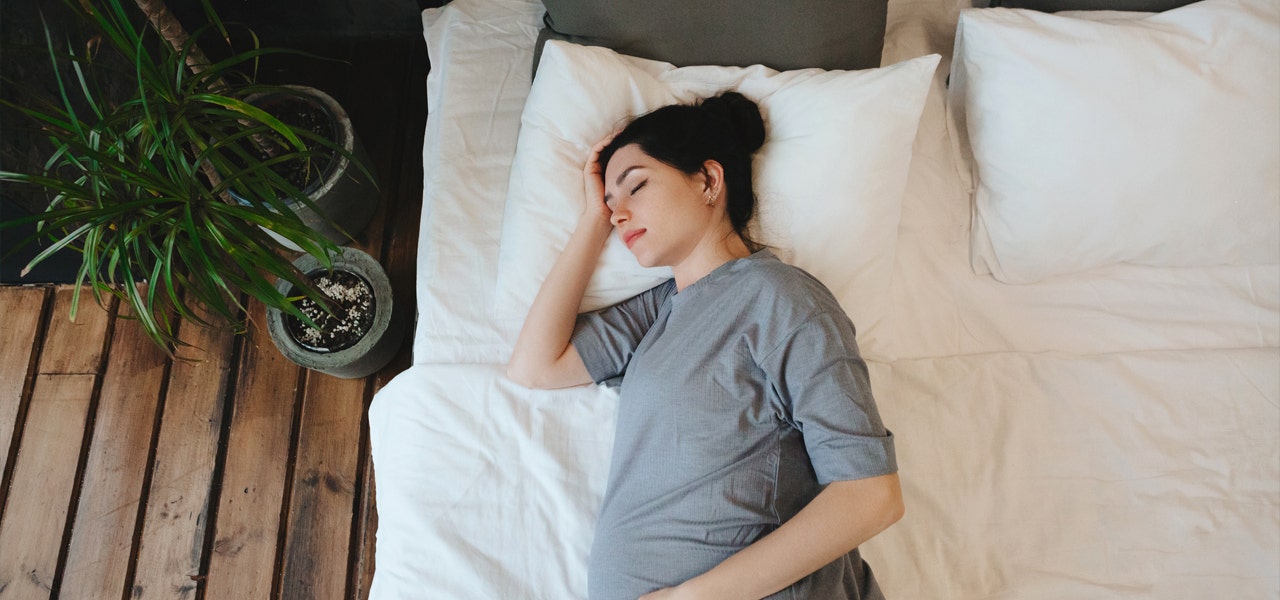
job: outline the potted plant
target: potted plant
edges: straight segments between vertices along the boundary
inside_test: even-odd
[[[282,354],[297,364],[341,378],[362,378],[379,370],[393,358],[403,339],[408,318],[406,312],[395,303],[388,276],[373,257],[355,248],[342,248],[330,265],[323,264],[313,256],[303,255],[293,264],[309,278],[332,303],[328,309],[301,295],[293,283],[283,279],[277,281],[275,289],[286,296],[297,299],[296,307],[319,327],[313,327],[299,317],[277,310],[267,311],[268,330],[273,342]]]
[[[295,87],[258,85],[252,73],[259,59],[280,50],[254,47],[211,63],[194,42],[202,34],[214,32],[229,40],[228,32],[206,1],[202,1],[210,22],[189,38],[158,0],[137,0],[154,29],[164,34],[164,44],[139,25],[119,0],[66,0],[65,4],[87,20],[95,34],[87,44],[59,46],[46,25],[47,50],[57,78],[58,98],[41,103],[0,102],[36,121],[54,148],[42,170],[25,173],[0,171],[0,181],[31,185],[46,192],[51,199],[44,213],[0,224],[4,227],[34,221],[53,243],[30,262],[29,268],[66,246],[83,252],[71,311],[74,318],[81,288],[87,284],[100,304],[108,293],[129,304],[146,334],[172,356],[181,343],[170,315],[206,324],[191,307],[201,303],[223,322],[243,329],[241,292],[262,302],[266,307],[316,325],[295,303],[302,296],[331,312],[332,303],[294,263],[287,249],[291,245],[326,270],[341,253],[335,239],[349,238],[324,204],[373,180],[358,160],[361,153],[344,113],[328,97]],[[321,105],[328,130],[275,108],[275,104]],[[129,81],[123,98],[103,94],[103,77]],[[289,290],[278,290],[276,279],[289,283]],[[367,193],[361,211],[372,213]]]
[[[286,85],[249,95],[244,101],[281,119],[286,125],[300,127],[336,144],[343,151],[330,153],[324,161],[312,161],[308,164],[295,163],[296,171],[308,166],[314,170],[310,175],[299,172],[297,178],[307,182],[302,191],[306,201],[285,198],[288,208],[297,215],[306,226],[334,243],[345,245],[369,223],[377,210],[380,199],[374,180],[363,167],[352,168],[352,157],[358,166],[369,163],[368,154],[356,133],[348,115],[339,103],[320,89],[299,85]],[[287,248],[297,251],[303,250],[286,236],[277,234],[268,228],[268,233]],[[241,204],[252,205],[251,201],[232,188],[229,193]]]

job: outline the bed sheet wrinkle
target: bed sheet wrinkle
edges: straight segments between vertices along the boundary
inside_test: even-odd
[[[1270,404],[1280,412],[1280,399],[1274,394],[1275,390],[1280,390],[1280,369],[1258,372],[1250,371],[1243,365],[1233,358],[1228,356],[1227,358],[1232,364],[1240,378],[1238,379],[1233,378],[1232,381],[1242,380],[1249,385],[1251,389],[1257,393],[1257,397]],[[1256,379],[1266,379],[1260,383]]]
[[[581,576],[565,578],[586,559],[595,509],[602,494],[612,436],[612,409],[617,396],[606,390],[583,388],[569,392],[525,390],[502,377],[500,365],[454,365],[418,365],[391,384],[413,386],[376,397],[371,417],[381,438],[393,438],[390,447],[406,447],[385,424],[412,430],[402,435],[424,448],[433,448],[437,455],[423,458],[424,452],[409,452],[428,468],[411,469],[419,474],[411,479],[383,469],[384,443],[375,444],[375,469],[380,481],[390,477],[389,497],[379,496],[380,511],[388,507],[388,522],[420,523],[420,531],[430,540],[462,539],[467,552],[476,554],[477,562],[494,565],[478,588],[460,597],[504,598],[524,597],[520,590],[531,588],[549,590],[544,597],[581,597],[586,584]],[[461,463],[463,471],[476,465],[460,458],[479,453],[486,458],[478,472],[457,476],[454,471],[430,470],[430,463]],[[420,575],[430,589],[450,589],[460,575],[432,573]],[[474,481],[462,502],[446,504],[440,493],[462,481]],[[430,564],[437,554],[448,560],[460,547],[434,547],[418,547],[415,552]],[[398,509],[401,496],[412,506],[415,497],[420,505],[404,514]],[[439,414],[428,427],[416,414]],[[568,518],[564,515],[591,515],[591,519]],[[468,423],[469,427],[449,427],[454,422]]]
[[[987,277],[957,276],[966,254],[961,245],[940,249],[945,241],[955,241],[954,228],[933,230],[940,233],[931,239],[923,238],[928,229],[911,221],[929,217],[924,210],[905,209],[894,290],[900,309],[894,322],[899,344],[893,355],[905,358],[996,351],[1035,351],[1056,350],[1081,353],[1215,347],[1273,347],[1280,339],[1280,316],[1271,299],[1280,297],[1280,284],[1271,267],[1228,269],[1155,269],[1125,265],[1102,269],[1080,277],[1065,276],[1033,286],[1009,286]],[[960,318],[960,314],[986,335],[942,341],[929,334]],[[1268,288],[1261,299],[1249,288],[1264,279]]]
[[[909,504],[905,520],[868,545],[868,555],[888,589],[925,589],[909,597],[1039,597],[1037,576],[1053,582],[1046,597],[1090,597],[1093,583],[1119,594],[1149,584],[1153,598],[1196,598],[1162,582],[1188,576],[1199,582],[1225,575],[1252,580],[1252,585],[1234,586],[1244,598],[1280,592],[1275,581],[1257,577],[1263,563],[1280,557],[1274,533],[1280,525],[1280,420],[1274,406],[1260,399],[1280,393],[1280,383],[1261,383],[1262,392],[1223,385],[1223,365],[1237,362],[1248,371],[1261,373],[1280,362],[1276,348],[1122,353],[1080,357],[1058,353],[1027,355],[1010,353],[894,361],[881,409],[886,423],[901,441],[898,454]],[[936,545],[945,547],[939,564],[958,573],[956,581],[911,582],[917,571],[899,557],[937,554]],[[1092,562],[1086,549],[1103,539],[1111,545],[1112,561]],[[976,572],[969,559],[991,562]],[[1119,552],[1120,545],[1148,552]]]
[[[474,386],[456,385],[446,394],[434,396],[423,390],[404,390],[394,388],[400,380],[394,380],[388,387],[391,393],[376,400],[370,410],[371,423],[375,418],[380,425],[377,431],[377,454],[393,459],[383,469],[394,469],[401,476],[425,481],[430,478],[420,472],[427,469],[437,475],[446,472],[475,476],[499,464],[492,445],[474,444],[475,440],[492,438],[486,413],[455,402],[451,398],[472,396],[481,393]],[[433,503],[441,500],[437,495],[427,499]],[[388,396],[398,398],[394,403],[385,401]],[[452,483],[466,479],[450,476]],[[385,448],[382,440],[395,440]],[[402,385],[410,385],[412,380],[407,377]],[[460,487],[450,486],[450,491],[457,491]],[[444,504],[452,504],[452,500],[446,500]]]
[[[461,518],[455,508],[460,505],[474,509],[484,505],[474,497],[476,489],[492,465],[492,460],[483,458],[487,448],[465,444],[470,426],[448,423],[453,416],[469,422],[473,415],[457,410],[446,410],[448,401],[433,401],[428,395],[402,390],[394,404],[386,402],[385,395],[376,400],[370,411],[371,425],[376,422],[380,424],[373,436],[374,444],[375,473],[380,482],[378,502],[381,522],[396,525],[379,527],[377,551],[381,557],[372,597],[411,597],[433,570],[472,570],[470,562],[446,555],[428,564],[413,560],[391,562],[384,557],[421,555],[420,540],[449,540],[449,531],[441,531],[441,523]],[[416,415],[433,415],[433,419],[419,419]],[[438,486],[437,481],[449,481],[449,486]],[[398,518],[409,514],[413,518]],[[445,593],[448,588],[436,588]]]
[[[986,541],[990,534],[984,525],[1002,512],[1000,507],[968,502],[972,497],[995,498],[991,474],[1001,469],[1001,456],[989,450],[985,424],[998,415],[998,407],[990,407],[988,403],[967,401],[978,380],[988,376],[969,361],[927,361],[927,368],[900,368],[897,363],[867,362],[884,422],[895,434],[908,515],[891,529],[892,536],[882,535],[863,546],[863,552],[887,590],[895,590],[905,598],[985,598],[1008,585],[1004,555],[1008,551]],[[942,516],[922,520],[919,515]],[[927,571],[929,578],[917,576]]]

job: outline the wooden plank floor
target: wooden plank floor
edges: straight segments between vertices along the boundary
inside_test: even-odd
[[[151,345],[117,302],[100,309],[86,292],[75,322],[67,318],[73,287],[3,285],[0,294],[0,598],[365,598],[372,577],[376,516],[366,414],[372,395],[409,364],[409,336],[396,359],[378,374],[362,380],[341,380],[302,369],[283,359],[266,336],[262,306],[249,305],[250,329],[242,335],[184,325],[180,334],[202,350],[183,354],[199,362],[171,361]],[[426,54],[419,39],[323,42],[308,50],[349,62],[266,66],[262,79],[309,84],[329,92],[347,108],[379,175],[382,208],[356,246],[381,259],[400,301],[412,306],[421,188],[420,147],[425,119]]]

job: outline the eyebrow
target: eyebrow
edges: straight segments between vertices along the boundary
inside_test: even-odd
[[[638,165],[633,166],[629,167],[619,174],[615,181],[615,185],[621,185],[622,182],[632,171],[643,168],[642,166]]]
[[[641,165],[634,165],[627,168],[622,171],[615,180],[615,185],[621,185],[621,184],[629,174],[636,170],[646,168]],[[607,203],[613,198],[611,193],[606,192],[603,197],[604,202]]]

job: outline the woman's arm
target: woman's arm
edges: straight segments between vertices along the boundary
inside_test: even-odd
[[[612,137],[599,141],[584,167],[584,183],[587,199],[586,207],[572,236],[539,290],[523,325],[507,368],[507,374],[510,379],[528,387],[543,388],[560,388],[588,383],[592,380],[582,360],[570,342],[576,321],[578,309],[593,271],[612,229],[611,214],[603,200],[604,190],[598,153]]]
[[[648,594],[641,600],[682,599],[761,598],[781,590],[854,549],[900,519],[905,512],[897,473],[864,479],[833,482],[796,515],[773,532],[729,558],[711,570],[678,586]]]
[[[537,294],[520,332],[507,369],[509,379],[528,387],[541,388],[558,388],[590,383],[591,378],[582,360],[570,342],[576,321],[578,308],[595,265],[611,230],[611,225],[584,214],[565,248]]]

